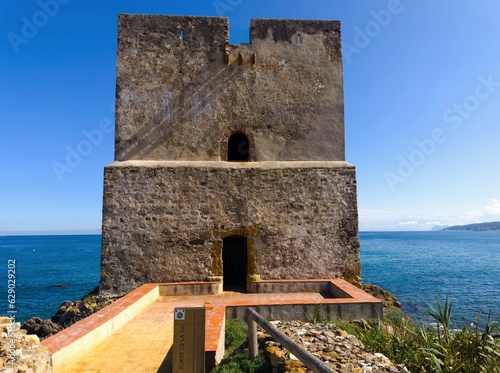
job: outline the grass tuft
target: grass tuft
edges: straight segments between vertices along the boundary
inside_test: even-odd
[[[272,366],[267,362],[262,353],[259,354],[256,360],[250,360],[248,351],[247,349],[244,353],[235,355],[224,359],[216,368],[212,370],[212,373],[233,373],[237,372],[250,373],[269,373],[273,371]]]
[[[246,348],[247,328],[247,323],[244,322],[237,319],[227,320],[225,326],[226,330],[225,337],[225,357],[222,361],[216,368],[212,370],[212,373],[233,373],[237,372],[250,373],[268,373],[272,372],[272,367],[265,359],[262,351],[259,351],[258,357],[253,361],[250,359],[248,349]]]
[[[247,336],[247,323],[237,319],[233,319],[226,322],[225,329],[225,357],[226,357],[234,353],[234,352],[245,344]]]
[[[387,315],[384,323],[380,322],[362,327],[352,324],[341,325],[349,332],[355,335],[371,350],[382,353],[397,364],[404,364],[411,372],[432,373],[450,372],[455,373],[500,373],[500,325],[498,321],[492,321],[491,311],[484,326],[480,330],[481,314],[477,319],[477,326],[473,329],[467,326],[461,329],[454,329],[451,322],[452,304],[447,297],[443,305],[437,298],[435,307],[429,306],[427,314],[433,318],[437,326],[413,323],[409,318],[392,314]]]

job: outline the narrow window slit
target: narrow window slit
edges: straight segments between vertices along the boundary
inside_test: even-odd
[[[185,38],[184,32],[182,29],[180,32],[180,40],[183,41],[184,41],[184,36]]]
[[[297,44],[300,45],[302,41],[301,39],[301,35],[299,34],[298,33],[297,40]]]

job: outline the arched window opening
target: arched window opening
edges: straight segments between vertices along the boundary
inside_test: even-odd
[[[249,161],[250,157],[250,150],[248,137],[242,133],[238,132],[231,135],[228,140],[228,161]]]
[[[297,43],[299,46],[302,42],[302,39],[300,34],[298,34],[297,39]]]

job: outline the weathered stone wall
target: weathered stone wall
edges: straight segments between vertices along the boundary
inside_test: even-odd
[[[137,15],[120,15],[117,66],[116,138],[115,159],[120,161],[133,159],[152,160],[221,160],[221,143],[227,142],[227,136],[238,129],[251,134],[255,141],[256,161],[311,161],[315,160],[344,161],[344,111],[340,25],[339,21],[310,21],[253,19],[250,28],[251,44],[233,45],[228,44],[228,18]]]
[[[339,21],[274,20],[264,19],[252,20],[250,31],[251,44],[230,45],[228,41],[228,20],[224,18],[138,15],[120,15],[119,20],[117,72],[115,162],[105,169],[101,290],[116,293],[124,293],[146,282],[163,282],[217,279],[224,274],[223,239],[232,236],[246,236],[247,264],[247,281],[261,279],[302,279],[342,277],[356,282],[360,273],[355,168],[345,161],[344,142],[343,86],[340,29]],[[226,162],[229,149],[234,152],[237,147],[227,141],[236,132],[245,133],[250,162]]]
[[[20,328],[20,323],[13,322],[10,317],[0,317],[0,372],[5,373],[52,373],[51,357],[49,351],[45,347],[40,344],[40,338],[36,335],[26,334],[26,330]]]
[[[260,275],[262,279],[329,278],[342,277],[352,281],[359,275],[359,244],[357,234],[356,180],[354,166],[344,162],[259,162],[253,163],[128,161],[114,163],[106,168],[103,219],[103,241],[101,290],[122,294],[146,282],[161,282],[206,280],[211,276],[221,276],[223,267],[221,256],[223,238],[235,234],[248,237],[248,277]]]

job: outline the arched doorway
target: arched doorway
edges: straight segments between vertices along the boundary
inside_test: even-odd
[[[250,146],[248,137],[244,133],[236,132],[229,137],[228,142],[228,161],[250,161]]]
[[[230,236],[223,239],[222,261],[223,263],[223,291],[231,290],[246,291],[247,269],[247,238],[242,236]]]

